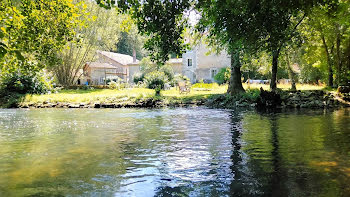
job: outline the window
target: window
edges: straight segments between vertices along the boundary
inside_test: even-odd
[[[104,83],[104,77],[100,77],[100,83]]]
[[[211,78],[214,79],[214,78],[217,74],[217,69],[216,68],[212,68],[211,71]]]
[[[188,65],[189,67],[192,66],[192,59],[188,59]]]

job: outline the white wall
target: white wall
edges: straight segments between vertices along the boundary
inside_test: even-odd
[[[115,73],[116,71],[116,69],[112,69],[96,68],[92,68],[91,76],[90,76],[93,83],[93,85],[102,85],[105,83],[100,81],[101,78],[105,78],[105,71],[106,73],[110,72],[111,73]],[[108,77],[108,74],[107,75]]]
[[[204,44],[201,44],[197,46],[191,51],[189,51],[184,54],[183,55],[183,74],[190,78],[192,83],[203,79],[204,80],[214,80],[211,76],[211,70],[213,69],[217,69],[218,73],[221,68],[228,67],[230,66],[230,58],[225,51],[219,54],[211,54],[207,55],[207,54],[209,50]],[[187,64],[187,59],[190,59],[188,58],[192,58],[193,63],[193,67],[188,67]]]
[[[193,84],[196,80],[196,71],[195,73],[197,66],[197,52],[195,48],[194,50],[188,51],[182,55],[182,74],[188,77]],[[188,59],[192,59],[192,66],[188,66]]]

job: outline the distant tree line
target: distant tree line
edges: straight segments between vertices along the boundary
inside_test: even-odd
[[[227,50],[231,56],[231,75],[228,92],[233,95],[244,91],[241,80],[241,66],[250,61],[244,61],[244,57],[249,56],[260,61],[259,54],[266,53],[271,65],[270,78],[271,82],[270,86],[273,91],[277,89],[277,75],[282,63],[290,65],[284,66],[289,73],[289,77],[295,80],[295,74],[290,67],[292,63],[298,63],[303,71],[301,77],[308,81],[324,80],[327,74],[327,84],[331,86],[345,84],[349,81],[349,17],[349,1],[341,0],[332,1],[324,0],[299,1],[289,0],[239,0],[223,1],[219,0],[209,1],[194,1],[190,0],[170,1],[101,0],[96,0],[99,5],[106,8],[112,8],[115,4],[118,9],[130,14],[136,23],[140,33],[151,37],[146,41],[145,48],[149,50],[153,60],[163,64],[172,53],[180,54],[188,47],[183,43],[184,30],[189,27],[184,14],[190,10],[196,10],[201,17],[195,29],[197,33],[205,33],[208,37],[208,43],[219,51]]]
[[[184,40],[185,35],[192,34],[205,39],[206,43],[216,52],[226,50],[231,56],[230,75],[221,73],[224,78],[229,76],[228,94],[237,94],[243,92],[242,77],[263,77],[271,80],[270,88],[276,91],[278,78],[290,78],[295,86],[296,81],[317,83],[321,81],[332,87],[350,83],[350,4],[349,0],[314,0],[306,1],[284,0],[214,0],[210,1],[178,0],[172,1],[100,0],[92,1],[58,0],[36,1],[24,0],[20,1],[4,0],[0,3],[0,96],[10,93],[41,93],[49,91],[51,85],[45,78],[54,79],[56,83],[66,86],[73,84],[79,76],[85,62],[94,61],[96,50],[107,50],[132,55],[136,54],[138,60],[147,55],[161,68],[170,57],[179,57],[190,47]],[[189,25],[187,14],[192,11],[199,14],[200,18],[195,27]],[[302,71],[296,72],[294,64]],[[49,77],[43,73],[52,73]]]

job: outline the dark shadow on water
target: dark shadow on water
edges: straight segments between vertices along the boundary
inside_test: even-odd
[[[287,175],[283,172],[284,170],[282,166],[282,160],[279,151],[279,143],[278,130],[277,119],[276,115],[271,115],[270,119],[271,129],[271,138],[272,150],[271,155],[273,171],[272,170],[271,179],[269,185],[269,189],[266,193],[266,196],[286,196],[288,195],[288,191],[285,187],[285,178]]]
[[[232,114],[232,119],[231,117],[232,123],[232,130],[231,128],[232,136],[232,145],[233,151],[231,157],[232,163],[231,167],[231,171],[234,176],[234,180],[231,182],[230,187],[230,194],[233,195],[239,196],[248,194],[244,192],[244,185],[242,179],[243,172],[242,171],[242,160],[241,145],[240,141],[242,129],[240,123],[240,122],[242,118],[238,115]]]

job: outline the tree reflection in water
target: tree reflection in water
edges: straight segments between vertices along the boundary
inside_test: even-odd
[[[350,196],[350,145],[350,110],[346,109],[334,111],[301,111],[272,114],[251,112],[238,112],[210,109],[185,109],[180,108],[156,110],[133,109],[105,110],[11,110],[3,111],[0,118],[0,196],[22,196],[54,194],[68,196],[72,195],[103,196],[341,196]]]

